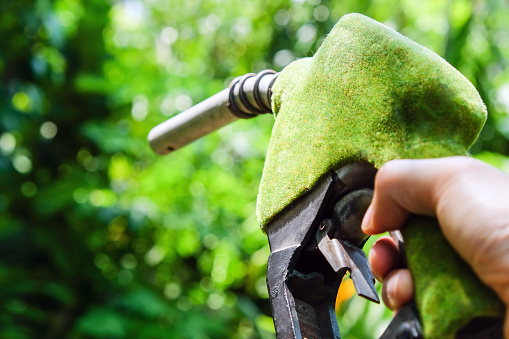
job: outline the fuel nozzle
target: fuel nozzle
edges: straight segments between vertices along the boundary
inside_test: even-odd
[[[177,150],[186,145],[240,118],[245,119],[252,118],[260,114],[272,113],[271,104],[271,88],[278,75],[274,70],[264,70],[257,74],[251,73],[234,79],[229,87],[153,128],[148,135],[148,140],[152,149],[158,154],[165,155]]]

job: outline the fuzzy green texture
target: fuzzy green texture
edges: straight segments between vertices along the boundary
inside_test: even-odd
[[[453,339],[456,331],[466,325],[470,319],[476,316],[483,316],[502,317],[504,313],[504,306],[493,291],[485,287],[476,277],[472,270],[447,243],[435,218],[413,216],[406,224],[402,231],[405,242],[408,264],[413,274],[416,291],[416,301],[424,326],[424,337],[428,339]],[[432,253],[432,255],[422,255],[422,253]]]
[[[330,170],[353,160],[367,160],[378,168],[388,160],[399,158],[425,158],[464,154],[476,138],[486,119],[486,108],[472,84],[461,74],[438,55],[380,23],[359,14],[351,14],[343,17],[334,27],[314,57],[297,60],[283,70],[273,86],[272,104],[276,119],[268,151],[258,198],[257,214],[260,225],[264,228],[272,218],[298,197],[312,189],[320,177]]]
[[[312,188],[327,172],[353,161],[366,160],[378,168],[391,159],[404,158],[432,158],[464,154],[477,137],[486,119],[486,108],[473,85],[447,62],[431,51],[379,23],[360,14],[352,14],[344,16],[336,25],[313,57],[297,60],[283,70],[273,86],[272,106],[276,117],[258,196],[257,209],[258,221],[263,229],[281,211]],[[412,259],[427,256],[433,261],[445,263],[428,269],[414,268],[415,281],[428,281],[439,277],[431,288],[422,289],[420,284],[416,290],[417,300],[425,300],[418,307],[422,314],[424,331],[429,338],[446,338],[459,329],[459,325],[475,316],[484,315],[483,310],[492,306],[480,307],[480,313],[476,310],[477,304],[469,299],[470,295],[460,294],[461,304],[454,297],[450,303],[446,298],[454,292],[455,284],[477,280],[470,270],[453,270],[462,261],[457,258],[445,259],[439,252],[417,251],[410,250],[408,254]],[[407,240],[422,241],[407,231]],[[463,313],[456,312],[459,305],[466,305]],[[435,322],[434,313],[444,315]],[[456,273],[442,275],[438,270]]]

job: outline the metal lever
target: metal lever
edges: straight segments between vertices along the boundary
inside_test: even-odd
[[[346,198],[354,202],[358,202],[358,195],[349,195],[365,188],[371,188],[376,170],[371,164],[360,162],[348,164],[335,171],[329,172],[314,188],[288,207],[272,220],[267,229],[271,253],[268,261],[267,276],[267,284],[272,306],[277,338],[340,339],[335,310],[335,303],[338,289],[344,276],[348,269],[335,270],[317,246],[322,238],[317,239],[317,233],[323,220],[330,218],[343,225],[349,224],[343,229],[337,228],[338,234],[327,234],[333,238],[338,238],[345,242],[361,241],[352,246],[361,247],[363,242],[352,229],[351,223],[358,223],[346,210],[352,207],[359,207],[359,214],[363,204],[350,203],[338,206],[339,216],[332,218],[335,203]],[[350,271],[355,272],[356,280],[372,282],[372,278],[361,275],[357,278],[357,271],[370,271],[368,266],[360,264],[363,260],[356,258],[361,254],[347,246],[343,246],[350,259],[355,263],[355,268]],[[372,299],[377,300],[370,287],[357,289]],[[347,233],[350,237],[342,238]]]
[[[389,325],[386,330],[379,339],[423,339],[422,330],[417,310],[413,304],[409,304],[402,307],[397,313]]]
[[[373,276],[366,256],[363,250],[356,246],[351,244],[347,241],[335,239],[330,239],[328,235],[332,228],[332,224],[331,220],[327,219],[320,224],[317,236],[318,247],[320,251],[334,270],[336,272],[342,273],[348,269],[356,290],[357,294],[371,301],[378,303],[380,302],[374,285],[375,281]]]
[[[412,302],[400,308],[382,335],[379,339],[423,339],[422,329],[418,312],[414,302]],[[388,232],[398,246],[401,267],[408,267],[406,260],[406,256],[404,248],[404,243],[402,233],[398,230]]]

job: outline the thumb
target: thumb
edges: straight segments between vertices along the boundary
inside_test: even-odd
[[[362,230],[368,234],[376,234],[400,228],[411,213],[422,215],[435,216],[439,185],[435,185],[437,181],[444,177],[444,171],[448,170],[441,159],[428,159],[426,160],[393,160],[382,166],[375,177],[375,186],[373,200],[362,222]]]

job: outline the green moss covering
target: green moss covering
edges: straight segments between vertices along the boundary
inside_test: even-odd
[[[448,63],[431,51],[377,22],[359,14],[351,14],[343,17],[332,30],[314,57],[301,59],[292,63],[282,71],[273,87],[272,104],[276,119],[268,152],[257,202],[257,217],[263,230],[275,216],[300,196],[311,190],[324,174],[349,162],[357,160],[367,160],[378,168],[390,159],[405,158],[429,158],[464,154],[476,138],[486,119],[486,108],[472,84]],[[429,270],[413,269],[415,281],[428,281],[428,277],[416,275],[422,273],[441,278],[429,289],[416,291],[418,302],[423,301],[419,308],[423,313],[425,334],[430,338],[445,338],[457,329],[456,325],[469,318],[463,312],[453,322],[456,312],[456,301],[448,302],[444,300],[457,283],[476,279],[468,269],[465,275],[439,275],[432,266]],[[435,313],[449,316],[441,318],[441,324],[435,324],[435,318],[427,315]],[[410,252],[409,257],[428,256],[431,252]],[[473,316],[483,314],[469,307],[465,312]],[[444,257],[432,255],[432,260],[444,261]],[[448,265],[457,266],[458,262],[451,259]],[[468,294],[459,297],[468,299]]]
[[[310,190],[324,173],[352,160],[365,159],[379,167],[388,160],[399,158],[422,158],[464,154],[476,138],[486,118],[486,109],[476,90],[468,80],[438,55],[374,20],[358,14],[351,14],[343,17],[332,30],[314,57],[297,60],[284,69],[273,86],[273,110],[276,116],[259,193],[257,211],[259,223],[263,228],[279,212],[298,197]]]
[[[416,294],[416,303],[420,311],[424,329],[425,339],[452,339],[456,331],[464,326],[475,316],[503,316],[505,308],[492,290],[488,289],[476,278],[472,270],[447,243],[435,218],[413,216],[407,223],[402,232],[404,237],[408,263],[414,277],[416,290],[420,292]],[[429,255],[421,255],[425,252]]]

